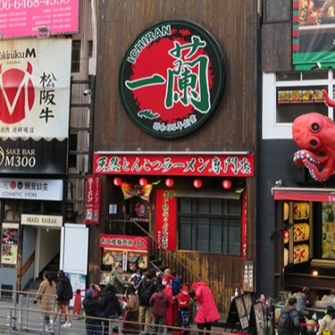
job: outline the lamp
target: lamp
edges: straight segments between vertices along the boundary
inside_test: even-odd
[[[174,180],[171,178],[167,178],[165,181],[165,185],[168,187],[173,187],[174,183]]]
[[[38,36],[39,38],[44,37],[49,37],[51,32],[50,28],[46,26],[40,26],[36,27],[36,28],[38,32]]]
[[[311,69],[311,70],[320,69],[321,67],[321,63],[320,62],[316,62],[315,64]]]
[[[139,181],[139,185],[141,186],[145,186],[149,183],[148,182],[146,178],[140,178]]]
[[[113,182],[115,186],[120,186],[122,183],[122,179],[118,177],[115,177]]]

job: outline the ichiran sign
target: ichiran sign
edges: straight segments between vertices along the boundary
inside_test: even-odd
[[[213,113],[220,101],[224,90],[226,78],[226,71],[224,58],[221,48],[209,33],[197,25],[186,21],[165,21],[150,27],[141,34],[130,47],[125,56],[121,66],[119,78],[119,85],[121,100],[126,112],[133,122],[140,128],[153,136],[170,139],[180,137],[192,132],[203,124]]]

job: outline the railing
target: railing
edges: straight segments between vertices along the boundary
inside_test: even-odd
[[[151,242],[152,249],[151,254],[150,264],[157,269],[161,270],[163,268],[169,267],[173,273],[182,279],[184,284],[190,285],[194,282],[201,281],[201,278],[193,272],[191,268],[187,267],[172,251],[166,250],[158,240],[134,220],[113,220],[113,222],[118,222],[126,224],[131,223],[133,224],[148,237],[150,238]],[[157,265],[159,261],[161,264]]]
[[[51,330],[46,330],[45,320],[38,304],[33,303],[37,292],[30,291],[6,291],[11,295],[12,299],[0,299],[0,334],[21,334],[25,333],[38,334],[58,334],[81,335],[86,334],[86,324],[93,321],[101,325],[101,334],[116,335],[116,330],[119,335],[123,334],[123,326],[124,320],[120,319],[98,318],[85,316],[84,313],[79,315],[73,315],[71,309],[70,315],[72,324],[71,328],[66,328],[62,327],[62,321],[52,325]],[[190,328],[168,327],[164,325],[156,325],[150,324],[152,330],[151,334],[176,335],[180,335],[185,333],[185,335],[198,335],[199,330],[192,324]],[[217,327],[210,331],[203,331],[204,334],[224,335],[233,334],[228,332],[224,332],[222,328]],[[133,324],[142,327],[148,324],[137,322],[125,321],[129,324]],[[235,332],[234,335],[242,335]],[[54,307],[55,305],[55,296],[54,298]]]

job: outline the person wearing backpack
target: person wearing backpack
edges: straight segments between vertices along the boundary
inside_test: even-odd
[[[59,314],[64,314],[65,316],[65,324],[61,327],[69,328],[71,327],[71,323],[69,307],[70,300],[73,298],[73,292],[71,283],[69,279],[65,274],[63,270],[59,270],[57,274],[58,278],[57,287],[56,286],[57,302],[57,308],[54,320],[55,323]]]
[[[300,325],[299,314],[297,310],[297,300],[295,297],[291,297],[288,302],[288,306],[283,308],[281,311],[279,318],[278,325],[278,335],[299,335],[299,334],[303,329],[304,328]]]
[[[154,275],[150,272],[146,272],[143,279],[140,283],[138,287],[139,305],[139,323],[145,323],[144,327],[142,326],[146,335],[150,334],[152,331],[152,326],[153,321],[152,308],[149,303],[151,297],[156,290],[156,285],[154,281]]]

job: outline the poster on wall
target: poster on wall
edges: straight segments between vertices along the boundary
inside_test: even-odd
[[[66,174],[66,167],[69,118],[71,60],[71,50],[72,44],[71,39],[26,39],[5,41],[1,41],[0,64],[0,173],[47,174]],[[59,63],[59,54],[62,54],[62,61]]]
[[[81,299],[82,300],[85,295],[86,285],[86,276],[82,274],[78,274],[66,273],[66,275],[69,279],[71,283],[73,292],[73,298],[74,299],[70,300],[70,307],[73,307],[74,305],[76,291],[78,290],[80,291]]]
[[[327,69],[329,67],[334,67],[335,61],[333,54],[335,50],[334,37],[335,21],[334,4],[334,0],[293,0],[293,13],[292,46],[293,64],[296,70],[309,70],[319,68]]]
[[[17,263],[18,241],[19,226],[18,224],[10,223],[3,223],[2,226],[2,233],[1,256],[1,264],[16,265]]]
[[[156,218],[155,233],[156,249],[162,249],[172,251],[176,250],[176,224],[177,206],[177,202],[176,191],[171,189],[167,190],[161,189],[156,190]]]

